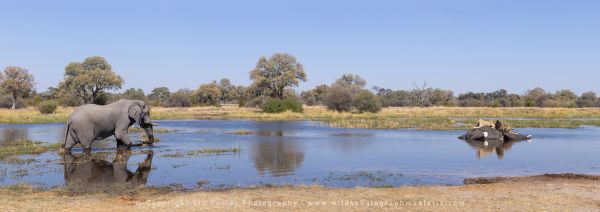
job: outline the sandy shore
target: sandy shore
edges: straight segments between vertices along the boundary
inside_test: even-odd
[[[510,178],[483,178],[467,180],[468,185],[458,186],[416,186],[396,188],[329,188],[316,186],[304,187],[251,188],[216,191],[173,192],[148,194],[144,193],[131,195],[99,194],[66,194],[62,192],[4,188],[0,189],[0,206],[2,210],[31,211],[47,210],[51,211],[62,210],[125,211],[135,210],[152,211],[171,211],[175,209],[185,211],[210,210],[271,210],[275,211],[286,210],[379,210],[383,209],[392,210],[436,211],[440,210],[461,211],[501,210],[505,211],[540,210],[600,210],[600,177],[596,176],[565,174]]]

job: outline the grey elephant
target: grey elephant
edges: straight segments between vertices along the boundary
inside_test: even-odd
[[[470,130],[465,134],[459,137],[459,139],[480,141],[489,140],[514,141],[518,141],[529,140],[533,137],[530,135],[525,136],[511,131],[501,131],[495,128],[491,127],[482,127],[478,128],[474,128]]]
[[[128,149],[132,146],[132,142],[127,134],[130,126],[137,122],[145,131],[149,141],[144,143],[151,145],[154,141],[153,128],[156,124],[152,123],[150,113],[150,107],[146,105],[144,101],[136,100],[120,100],[111,104],[102,106],[90,104],[79,107],[71,114],[66,124],[65,137],[62,147],[65,152],[69,152],[74,145],[79,144],[84,148],[84,152],[90,153],[92,144],[96,140],[101,140],[111,136],[115,136],[118,149]]]
[[[69,152],[65,153],[63,157],[64,163],[64,176],[66,185],[83,186],[103,186],[115,184],[131,184],[137,186],[146,184],[151,169],[153,154],[152,150],[145,152],[146,158],[139,164],[137,169],[135,172],[129,171],[127,167],[131,152],[127,151],[118,151],[112,163],[102,159],[93,157],[86,154],[77,156],[73,155]]]

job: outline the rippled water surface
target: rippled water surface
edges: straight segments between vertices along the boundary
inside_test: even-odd
[[[395,186],[421,184],[461,184],[464,178],[484,176],[511,176],[566,172],[600,174],[600,128],[588,127],[573,129],[516,129],[522,133],[536,136],[532,141],[503,143],[499,142],[466,142],[456,138],[463,131],[385,130],[351,129],[331,128],[317,122],[286,122],[226,121],[211,120],[207,121],[162,121],[160,128],[169,129],[167,133],[155,134],[161,140],[152,147],[134,147],[130,154],[117,154],[115,141],[111,139],[96,142],[91,156],[84,157],[80,148],[74,149],[73,154],[61,155],[54,151],[36,155],[22,155],[19,162],[11,161],[0,162],[0,184],[13,184],[23,182],[52,186],[75,183],[96,184],[107,184],[123,182],[150,185],[182,185],[187,188],[204,187],[209,188],[271,184],[316,184],[340,187],[369,186]],[[0,145],[7,140],[28,139],[47,142],[61,142],[64,135],[64,124],[37,124],[33,125],[0,125]],[[208,153],[199,153],[195,150],[240,148],[240,152]],[[133,140],[140,141],[140,134],[132,134]]]

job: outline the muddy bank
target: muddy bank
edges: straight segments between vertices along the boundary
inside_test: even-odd
[[[570,174],[549,174],[528,177],[504,177],[468,179],[468,185],[458,186],[415,186],[395,188],[331,188],[318,186],[284,187],[268,187],[203,191],[189,191],[155,192],[148,190],[140,192],[110,193],[70,193],[59,190],[40,191],[30,187],[4,187],[0,189],[0,203],[4,210],[64,210],[75,209],[109,211],[144,210],[162,211],[181,210],[185,211],[210,210],[220,209],[225,210],[271,210],[276,211],[292,209],[301,210],[395,210],[433,211],[444,210],[454,211],[509,210],[600,210],[600,176]]]
[[[506,182],[517,182],[536,181],[545,182],[543,181],[562,180],[585,180],[598,181],[600,180],[600,176],[592,175],[579,174],[569,173],[563,173],[559,174],[546,174],[533,176],[519,177],[491,177],[469,178],[465,179],[464,182],[465,185],[484,184],[488,184]]]

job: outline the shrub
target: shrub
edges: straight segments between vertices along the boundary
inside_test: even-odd
[[[58,106],[58,103],[54,101],[50,100],[46,100],[41,102],[37,105],[37,109],[43,114],[53,114],[56,110]]]
[[[190,99],[191,95],[191,91],[186,89],[181,89],[171,95],[168,101],[166,106],[169,107],[191,107],[192,103]]]
[[[7,96],[0,96],[0,108],[6,108],[10,109],[12,106],[12,99],[10,95],[5,95]],[[26,103],[23,99],[19,98],[17,98],[16,105],[16,109],[18,109],[26,107]]]
[[[354,99],[354,105],[359,112],[367,112],[376,113],[380,111],[382,106],[381,107],[381,103],[377,97],[371,92],[367,90],[360,90],[356,95]]]
[[[262,105],[261,109],[265,112],[270,113],[279,113],[287,111],[298,112],[303,112],[302,103],[297,100],[293,98],[279,99],[271,98],[266,100],[266,102]]]
[[[324,99],[324,103],[327,107],[328,109],[333,110],[340,112],[345,111],[350,111],[352,107],[353,99],[352,100],[352,95],[349,89],[343,87],[337,86],[335,86],[330,88],[327,94]]]
[[[238,103],[238,107],[245,107],[246,105],[246,99],[239,99]]]

